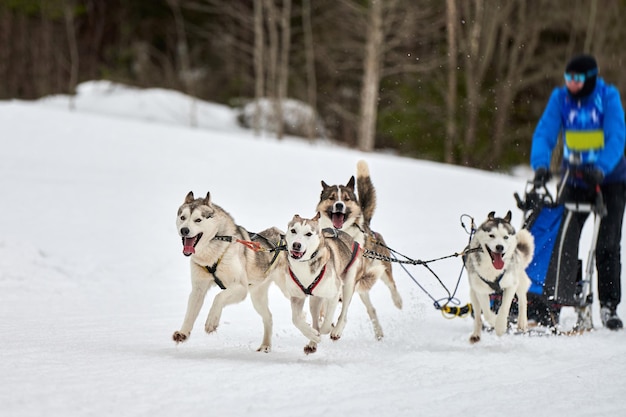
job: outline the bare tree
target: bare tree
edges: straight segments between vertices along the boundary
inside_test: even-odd
[[[376,120],[381,73],[382,57],[384,45],[383,18],[383,7],[382,0],[369,0],[369,21],[365,47],[365,55],[363,63],[363,79],[361,89],[361,106],[359,122],[358,148],[364,151],[370,151],[374,149]]]
[[[68,89],[69,97],[69,107],[72,111],[75,106],[74,98],[76,93],[76,88],[78,83],[79,71],[79,58],[78,45],[74,20],[74,12],[75,4],[73,0],[64,0],[63,5],[63,12],[66,30],[70,60],[70,72]]]
[[[454,149],[456,141],[457,129],[456,116],[457,108],[457,87],[458,89],[457,77],[458,53],[456,32],[458,24],[458,14],[455,0],[446,0],[446,22],[448,50],[447,55],[447,69],[448,73],[447,80],[446,109],[447,120],[446,123],[446,134],[444,146],[444,162],[449,163],[454,163]]]
[[[174,25],[176,33],[176,51],[179,65],[178,76],[182,83],[185,93],[190,96],[190,103],[189,122],[191,127],[197,127],[198,123],[197,116],[197,107],[196,90],[195,86],[196,82],[196,75],[192,72],[187,35],[185,20],[181,11],[180,0],[167,0],[167,3],[171,10],[174,18]]]
[[[591,0],[589,6],[588,24],[587,25],[586,36],[584,46],[584,51],[591,51],[591,47],[593,40],[594,32],[597,16],[597,0]]]
[[[260,101],[263,97],[265,93],[265,69],[264,71],[265,39],[263,25],[263,8],[261,2],[257,1],[254,1],[254,53],[253,57],[255,77],[255,108],[253,120],[253,128],[256,135],[260,135],[260,130],[261,112]]]
[[[465,165],[473,165],[472,155],[477,141],[477,128],[479,111],[483,103],[481,92],[485,73],[491,61],[491,55],[496,43],[494,30],[495,24],[492,14],[496,13],[495,8],[489,7],[485,9],[483,0],[477,0],[472,2],[460,1],[461,6],[463,23],[459,32],[459,41],[461,48],[461,52],[465,58],[465,83],[467,91],[465,103],[466,119],[465,134],[461,156],[461,163]]]
[[[310,140],[314,138],[316,126],[316,119],[314,116],[317,112],[317,95],[316,91],[317,87],[315,65],[315,58],[311,12],[311,0],[303,0],[302,5],[302,22],[304,39],[305,57],[306,64],[305,68],[307,81],[307,101],[310,107],[313,111],[313,115],[308,122],[307,135]]]
[[[373,150],[375,146],[378,105],[381,81],[386,77],[395,76],[402,74],[425,72],[436,67],[439,63],[438,59],[419,61],[410,58],[411,50],[416,51],[408,40],[418,36],[421,27],[431,27],[425,20],[431,10],[427,7],[409,0],[369,0],[365,2],[350,0],[343,0],[335,3],[337,8],[330,20],[332,26],[339,28],[346,33],[341,37],[332,32],[334,42],[329,49],[323,51],[325,62],[323,64],[342,74],[356,74],[360,75],[360,89],[358,93],[349,90],[350,83],[345,82],[342,89],[348,101],[357,98],[358,117],[343,103],[332,103],[333,110],[348,123],[356,126],[356,144],[358,148],[367,151]],[[347,57],[345,51],[351,51]]]
[[[284,134],[284,128],[283,101],[287,98],[287,94],[289,71],[289,57],[291,41],[291,0],[282,0],[282,9],[280,13],[280,32],[281,34],[279,46],[279,53],[277,65],[276,100],[277,134],[277,138],[281,139]]]

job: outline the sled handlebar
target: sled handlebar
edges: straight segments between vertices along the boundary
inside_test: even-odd
[[[582,180],[586,185],[594,190],[595,194],[594,201],[589,203],[590,208],[586,211],[592,212],[601,217],[607,216],[607,208],[604,202],[602,191],[597,178],[592,171],[581,169],[569,169],[567,172],[563,180],[563,184],[569,175],[573,175],[577,179]],[[566,203],[571,206],[571,203],[562,201],[564,196],[560,195],[557,202]],[[578,203],[573,203],[577,206],[581,205]]]
[[[513,193],[518,207],[522,211],[526,212],[540,208],[545,204],[553,205],[554,199],[552,195],[545,185],[537,185],[531,180],[527,181],[524,201],[517,192]]]
[[[517,192],[515,192],[514,195],[515,201],[516,199],[517,206],[519,209],[524,210],[526,209],[525,201],[522,200]]]
[[[603,195],[600,188],[600,185],[596,185],[596,192],[594,206],[594,213],[598,214],[601,217],[605,217],[608,213],[607,207],[606,206],[604,202]]]

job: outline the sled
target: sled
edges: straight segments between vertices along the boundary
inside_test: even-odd
[[[526,271],[532,282],[528,295],[529,301],[529,320],[534,319],[542,325],[557,327],[561,307],[570,306],[575,308],[577,315],[577,322],[573,330],[579,332],[593,329],[591,313],[591,305],[593,301],[593,279],[595,271],[595,251],[601,219],[606,212],[599,186],[596,190],[596,200],[592,203],[561,202],[558,198],[555,200],[545,185],[537,187],[532,181],[528,181],[523,201],[517,193],[514,193],[518,208],[522,210],[524,214],[522,227],[528,229],[535,239],[535,250],[533,260]],[[568,226],[572,217],[577,213],[594,213],[593,233],[584,273],[582,269],[582,260],[578,259],[573,269],[574,262],[565,262],[566,246],[579,245],[579,236],[568,237]]]

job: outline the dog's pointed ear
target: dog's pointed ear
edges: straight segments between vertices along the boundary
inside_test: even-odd
[[[204,204],[207,205],[211,205],[210,196],[210,192],[207,192],[207,194],[205,198],[204,199]]]
[[[194,197],[193,191],[190,191],[185,198],[184,202],[185,204],[189,204],[194,201],[195,198]]]
[[[326,182],[322,180],[321,183],[323,190],[324,190],[330,187],[327,183],[324,183]]]
[[[488,219],[493,220],[495,217],[495,211],[493,211],[488,214]]]
[[[311,219],[315,221],[319,221],[319,220],[321,216],[320,212],[319,211],[315,213],[317,214]]]
[[[504,219],[506,222],[510,222],[512,217],[512,214],[510,210],[509,210],[506,215]]]
[[[346,187],[353,191],[354,191],[355,187],[355,178],[356,177],[352,176],[351,177],[347,184],[346,183]]]

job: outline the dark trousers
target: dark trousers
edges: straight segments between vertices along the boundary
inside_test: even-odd
[[[607,215],[601,219],[599,233],[596,248],[596,258],[598,298],[601,306],[617,307],[621,300],[621,235],[624,210],[626,203],[626,183],[614,183],[601,186],[602,194],[607,210]],[[585,223],[590,213],[572,213],[570,220],[563,231],[562,242],[556,262],[559,262],[559,275],[564,282],[575,282],[578,273],[579,245],[580,236]],[[587,189],[565,186],[561,201],[585,203],[596,201],[594,194]],[[568,214],[566,209],[564,216]]]

